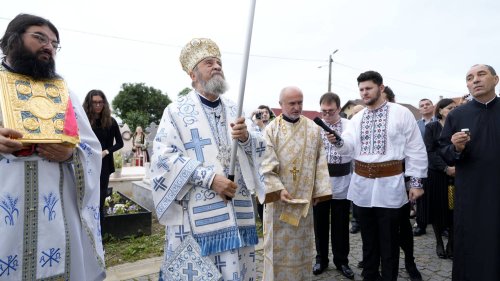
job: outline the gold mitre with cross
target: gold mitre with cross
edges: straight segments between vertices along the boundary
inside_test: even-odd
[[[69,97],[69,92],[65,82],[61,79],[44,80],[36,81],[27,76],[10,72],[0,68],[0,100],[3,123],[4,127],[13,129],[22,133],[23,137],[18,140],[25,144],[42,143],[63,143],[74,146],[80,142],[79,137],[77,124],[71,101]]]
[[[193,38],[190,42],[186,44],[182,50],[179,58],[183,69],[189,75],[190,73],[195,67],[199,62],[206,58],[211,57],[221,58],[221,54],[218,47],[215,42],[210,39],[206,38]]]

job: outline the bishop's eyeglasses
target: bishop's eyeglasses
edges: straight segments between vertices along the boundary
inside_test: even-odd
[[[60,51],[61,47],[59,42],[55,41],[50,41],[50,40],[47,35],[40,33],[25,33],[29,35],[38,40],[40,44],[41,44],[44,46],[50,43],[54,50],[56,50],[56,52]]]

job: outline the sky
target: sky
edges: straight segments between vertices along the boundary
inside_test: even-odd
[[[384,78],[384,84],[390,86],[395,93],[397,102],[418,106],[419,99],[428,98],[437,103],[440,97],[458,97],[466,93],[465,75],[471,66],[478,63],[490,64],[500,72],[500,22],[497,18],[500,5],[499,0],[418,0],[256,0],[256,5],[247,74],[243,110],[249,113],[262,104],[279,107],[279,93],[285,86],[298,86],[304,92],[304,110],[319,110],[319,97],[328,90],[328,56],[338,49],[333,57],[331,90],[340,96],[342,104],[359,97],[356,79],[359,74],[368,70],[379,71]],[[58,27],[62,49],[56,56],[57,71],[67,80],[69,88],[77,94],[81,102],[91,89],[102,89],[110,101],[116,96],[124,83],[142,83],[160,90],[174,101],[179,92],[191,84],[190,78],[181,68],[179,57],[182,47],[194,37],[209,37],[218,44],[222,54],[223,69],[230,88],[226,95],[234,101],[238,100],[244,53],[248,35],[251,0],[145,0],[139,1],[91,0],[81,1],[47,0],[15,0],[3,5],[0,11],[0,29],[3,34],[9,22],[19,13],[30,13],[47,18]]]

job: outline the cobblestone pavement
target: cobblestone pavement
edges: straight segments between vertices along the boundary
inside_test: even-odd
[[[451,279],[452,261],[448,259],[439,259],[435,252],[435,243],[434,234],[431,226],[427,226],[427,234],[414,238],[415,244],[414,248],[416,261],[417,266],[423,276],[423,280],[442,281]],[[362,280],[361,273],[361,269],[356,267],[362,256],[361,249],[361,236],[358,232],[357,234],[350,234],[350,242],[351,248],[349,257],[350,265],[355,274],[355,280]],[[312,277],[314,281],[325,280],[333,281],[348,280],[338,271],[331,262],[328,269],[320,275]],[[262,280],[263,260],[263,249],[257,249],[257,280]],[[401,256],[399,266],[400,267],[398,281],[405,281],[410,280],[408,275],[404,267],[404,255],[401,251]],[[158,272],[131,279],[124,279],[128,281],[141,281],[158,280]],[[334,260],[330,251],[330,261]]]

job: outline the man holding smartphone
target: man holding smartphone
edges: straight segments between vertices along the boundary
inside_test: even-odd
[[[490,65],[479,64],[471,67],[466,76],[467,87],[474,99],[450,112],[443,129],[440,140],[444,160],[451,166],[455,165],[456,172],[455,185],[454,232],[455,237],[453,269],[452,276],[453,280],[500,280],[500,242],[498,238],[500,234],[500,205],[497,200],[500,196],[500,174],[498,168],[498,157],[500,153],[500,127],[498,126],[500,118],[500,98],[495,95],[495,86],[499,83],[499,78],[494,69]]]

